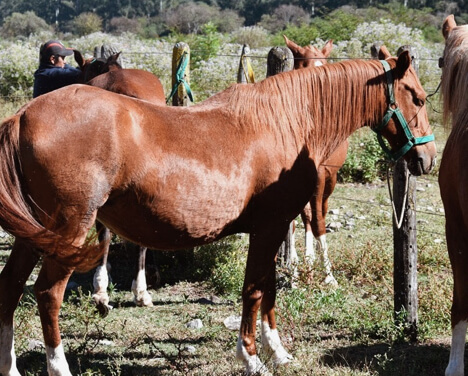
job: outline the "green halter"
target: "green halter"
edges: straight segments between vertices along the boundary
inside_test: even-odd
[[[413,146],[428,143],[426,142],[434,141],[434,136],[433,134],[422,137],[415,138],[408,126],[408,124],[404,117],[395,100],[393,85],[393,78],[390,66],[387,61],[381,59],[380,61],[384,68],[386,74],[389,104],[387,111],[380,125],[373,129],[377,136],[380,145],[387,156],[394,161],[396,161],[406,154]],[[390,120],[394,116],[396,117],[395,122],[400,124],[408,141],[398,150],[394,152],[385,144],[381,131],[387,126]]]

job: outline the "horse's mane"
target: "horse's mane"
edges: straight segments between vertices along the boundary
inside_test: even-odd
[[[468,25],[456,27],[451,31],[447,39],[444,54],[444,65],[442,75],[442,95],[444,102],[443,106],[444,124],[448,127],[450,123],[450,117],[452,121],[452,132],[459,132],[466,128],[468,124],[468,103],[466,95],[468,84]]]
[[[231,87],[226,93],[229,97],[225,105],[238,119],[242,126],[263,129],[269,125],[283,142],[293,141],[300,148],[306,139],[311,147],[318,146],[324,148],[321,144],[324,139],[336,141],[336,146],[349,136],[351,132],[364,123],[364,119],[369,119],[369,110],[376,118],[380,112],[375,110],[386,104],[382,97],[383,68],[378,61],[351,60],[317,67],[291,71],[274,76],[252,85],[239,84]],[[370,123],[376,123],[382,119],[375,118]],[[315,138],[307,139],[310,135],[315,135]],[[371,81],[375,76],[379,79]]]

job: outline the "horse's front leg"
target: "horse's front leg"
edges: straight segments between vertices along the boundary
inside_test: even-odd
[[[22,296],[24,286],[30,274],[40,258],[36,252],[30,246],[18,239],[16,239],[9,258],[0,275],[0,374],[4,376],[20,376],[16,364],[16,356],[14,350],[13,321],[14,312]]]
[[[274,309],[276,300],[276,271],[275,269],[276,263],[274,263],[271,271],[268,273],[266,281],[264,294],[261,303],[261,318],[262,342],[263,350],[269,355],[271,360],[276,366],[286,364],[292,361],[293,357],[286,351],[281,342],[277,328]]]
[[[73,269],[62,265],[50,258],[45,258],[42,267],[34,288],[38,304],[46,349],[48,376],[71,376],[61,340],[58,320],[60,308],[62,303],[66,286]]]
[[[270,338],[264,342],[268,349],[272,349],[275,357],[283,357],[278,351],[279,347],[271,339],[275,336],[276,326],[274,315],[274,305],[276,293],[275,286],[275,275],[276,253],[288,230],[288,224],[285,225],[263,234],[256,233],[250,235],[250,243],[245,276],[242,296],[243,302],[242,318],[239,338],[237,345],[237,357],[245,363],[247,375],[257,374],[269,375],[269,373],[267,369],[257,356],[255,341],[257,316],[259,308],[262,307],[262,320],[268,321],[268,327],[274,331],[269,331]],[[264,304],[262,299],[266,291],[266,296]]]

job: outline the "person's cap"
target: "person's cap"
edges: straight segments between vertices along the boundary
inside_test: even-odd
[[[51,56],[69,56],[73,54],[73,49],[69,48],[66,48],[60,41],[54,40],[50,40],[41,46],[40,53],[40,59],[41,61],[50,57]]]

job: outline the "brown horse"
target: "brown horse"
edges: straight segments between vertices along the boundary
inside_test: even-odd
[[[337,179],[337,173],[346,160],[348,145],[348,140],[345,140],[317,170],[317,182],[311,199],[301,212],[301,216],[305,230],[306,262],[313,264],[316,258],[314,236],[317,241],[318,248],[326,274],[325,283],[336,287],[338,284],[332,273],[332,266],[328,256],[328,245],[326,239],[326,224],[325,220],[328,209],[328,200],[336,185]],[[302,47],[293,42],[283,35],[287,47],[292,51],[294,58],[294,68],[297,69],[325,65],[333,47],[333,41],[329,40],[322,49],[309,45]],[[291,252],[291,260],[293,265],[298,262],[298,257],[295,246],[294,232],[292,233],[290,246]]]
[[[156,104],[165,105],[165,96],[163,87],[158,77],[147,71],[135,69],[123,69],[118,60],[120,53],[111,55],[106,59],[85,59],[79,51],[74,50],[75,59],[83,73],[83,83],[110,91],[151,102]],[[109,284],[108,259],[111,237],[110,231],[97,220],[96,229],[104,252],[101,264],[97,267],[93,279],[94,292],[93,297],[99,311],[104,317],[113,306],[109,306],[109,297],[107,290]],[[147,247],[140,246],[138,252],[139,253],[135,276],[131,287],[134,297],[134,301],[137,306],[152,306],[152,299],[147,289],[145,270]]]
[[[0,226],[17,237],[10,256],[0,275],[0,373],[18,375],[13,344],[13,316],[27,278],[42,255],[41,269],[34,287],[40,314],[50,375],[70,375],[61,340],[58,319],[66,283],[73,271],[90,269],[103,254],[85,238],[96,219],[124,238],[153,249],[180,249],[208,243],[234,233],[250,233],[250,241],[242,296],[243,304],[241,327],[237,347],[238,358],[244,362],[248,375],[265,369],[256,352],[255,336],[257,313],[260,308],[263,347],[275,364],[288,363],[291,357],[281,343],[275,320],[275,275],[276,255],[289,227],[311,197],[317,178],[317,168],[358,128],[369,125],[387,139],[392,150],[404,150],[410,172],[414,175],[429,173],[434,164],[436,152],[424,104],[426,95],[416,75],[407,52],[393,59],[383,47],[380,61],[347,61],[283,73],[251,85],[235,85],[192,107],[159,106],[85,85],[72,85],[36,98],[0,125]]]
[[[454,282],[451,316],[452,330],[452,343],[449,363],[445,372],[445,376],[464,376],[464,364],[465,340],[468,322],[468,204],[468,177],[467,170],[465,165],[468,157],[467,147],[468,141],[468,103],[466,99],[466,94],[468,78],[468,25],[460,26],[456,25],[453,15],[446,18],[442,29],[446,44],[442,61],[442,81],[441,86],[443,99],[444,117],[446,124],[451,117],[452,128],[444,149],[439,175],[439,184],[445,211],[446,223],[446,235],[448,251],[452,267]]]

